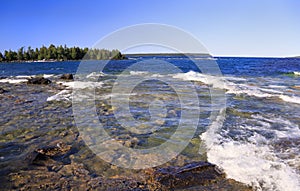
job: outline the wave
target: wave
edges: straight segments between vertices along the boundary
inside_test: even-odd
[[[210,86],[214,88],[224,89],[226,90],[226,94],[231,94],[240,95],[245,94],[249,96],[253,96],[261,98],[275,97],[279,98],[283,101],[293,103],[300,104],[300,97],[299,97],[292,95],[285,95],[283,91],[278,90],[269,88],[264,88],[258,87],[252,84],[244,84],[245,81],[247,81],[246,79],[237,77],[215,76],[199,73],[192,71],[185,73],[181,73],[173,75],[173,78],[177,78],[188,81],[198,81]]]
[[[217,165],[224,170],[228,177],[244,183],[251,186],[256,190],[276,190],[280,191],[282,190],[289,191],[300,190],[300,177],[295,170],[278,157],[268,145],[268,141],[261,135],[255,132],[250,138],[248,136],[249,142],[240,142],[230,138],[226,138],[220,134],[222,123],[222,117],[220,117],[215,121],[213,122],[207,131],[200,136],[206,147],[208,161]],[[258,117],[256,117],[260,120],[266,119]]]
[[[225,82],[224,78],[217,76],[206,75],[201,73],[199,73],[192,71],[190,71],[186,73],[180,73],[173,75],[173,78],[181,79],[187,81],[198,81],[208,85],[210,85],[214,88],[226,89],[225,88],[224,84]]]
[[[251,118],[253,119],[248,119],[244,122],[246,123],[253,124],[259,124],[255,126],[251,125],[249,125],[242,127],[243,131],[247,130],[248,131],[263,132],[263,134],[267,134],[269,139],[270,139],[269,135],[274,133],[274,140],[281,139],[293,139],[300,138],[300,130],[297,124],[293,123],[287,119],[284,118],[280,116],[268,115],[265,114],[265,116],[259,115],[252,115]],[[276,127],[275,127],[271,125],[276,124]]]

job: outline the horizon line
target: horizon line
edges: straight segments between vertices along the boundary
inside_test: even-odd
[[[193,53],[189,52],[185,53],[181,53],[163,52],[145,52],[137,53],[139,52],[131,53],[124,53],[120,52],[126,56],[137,56],[142,55],[140,56],[149,55],[198,55],[203,56],[220,57],[228,57],[245,58],[300,58],[300,54],[298,55],[278,56],[268,56],[244,55],[215,55],[207,53]]]

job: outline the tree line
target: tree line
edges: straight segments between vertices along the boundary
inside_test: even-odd
[[[4,53],[0,52],[0,62],[28,61],[51,60],[63,61],[70,60],[80,60],[84,59],[89,60],[96,60],[119,59],[125,59],[126,57],[118,50],[95,49],[84,48],[76,47],[75,46],[70,48],[65,45],[55,46],[52,44],[48,47],[42,46],[41,48],[37,48],[33,49],[29,46],[26,50],[24,46],[20,48],[16,51],[9,50],[5,50]]]

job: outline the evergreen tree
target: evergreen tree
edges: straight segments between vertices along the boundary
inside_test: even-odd
[[[0,62],[6,61],[5,60],[5,59],[2,53],[0,51]]]
[[[63,46],[61,45],[56,47],[56,46],[52,44],[48,47],[44,46],[44,45],[40,48],[35,48],[35,50],[29,46],[26,51],[23,47],[19,48],[17,52],[10,50],[9,51],[5,50],[3,54],[0,51],[0,62],[7,61],[9,62],[14,61],[26,61],[33,60],[31,61],[42,60],[74,60],[87,59],[91,60],[112,59],[125,59],[125,56],[121,54],[119,50],[114,50],[110,51],[105,49],[92,49],[75,47],[69,48],[65,45]]]
[[[18,49],[17,58],[19,61],[24,60],[24,47],[20,47],[22,48]]]

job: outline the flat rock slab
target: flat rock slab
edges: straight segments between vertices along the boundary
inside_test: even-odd
[[[155,171],[150,176],[149,187],[153,190],[203,190],[210,189],[214,187],[220,190],[252,190],[244,185],[233,180],[226,179],[226,175],[222,171],[218,169],[216,165],[206,162],[194,162],[181,167],[171,167],[159,169]]]

